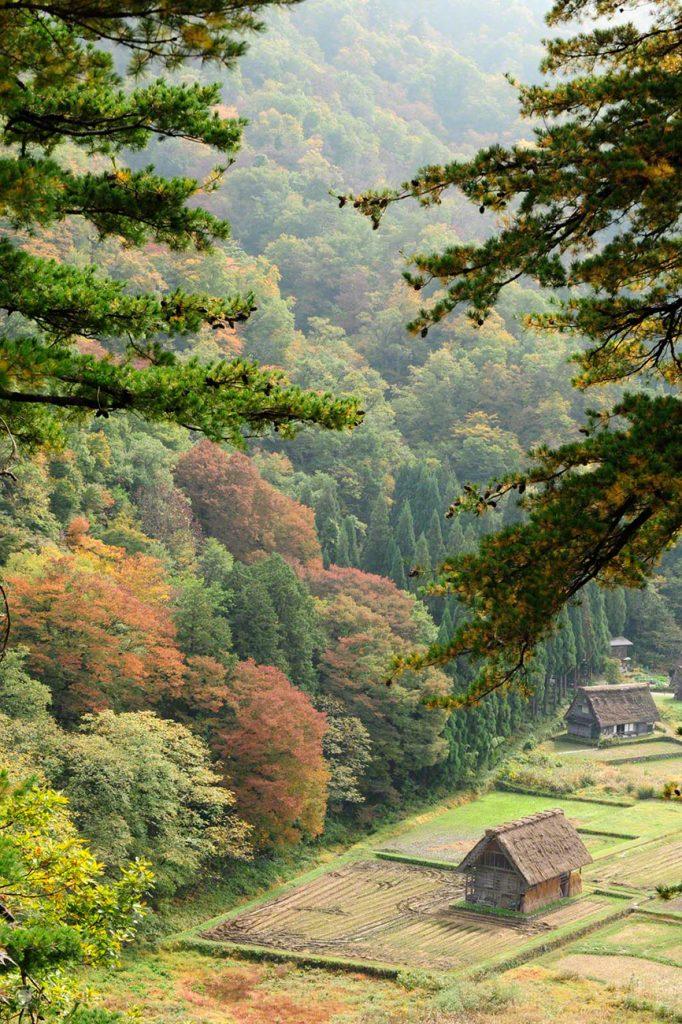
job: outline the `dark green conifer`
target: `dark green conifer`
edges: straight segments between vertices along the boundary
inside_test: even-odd
[[[258,664],[275,666],[285,671],[287,667],[281,648],[281,635],[276,611],[265,584],[253,572],[251,567],[237,563],[232,574],[232,600],[229,619],[232,631],[234,649],[241,661],[252,657]]]
[[[389,576],[396,584],[400,589],[407,590],[407,578],[405,570],[405,564],[400,550],[394,538],[391,538],[389,546]]]
[[[345,537],[345,542],[348,553],[348,558],[347,565],[356,567],[360,567],[361,557],[358,542],[358,522],[354,516],[345,516],[342,522],[342,531]]]
[[[389,547],[392,536],[390,527],[388,501],[382,491],[377,498],[373,506],[362,553],[362,568],[368,572],[386,576],[389,574]]]
[[[411,565],[414,560],[416,542],[412,512],[409,500],[405,499],[402,505],[395,528],[394,533],[395,538],[401,553],[406,564]]]
[[[439,566],[445,557],[445,548],[442,527],[443,517],[434,508],[428,527],[426,534],[428,545],[431,565],[435,567]]]

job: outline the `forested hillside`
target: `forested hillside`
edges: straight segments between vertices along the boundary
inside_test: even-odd
[[[309,0],[299,8],[269,15],[267,32],[231,73],[187,67],[177,73],[185,83],[221,80],[223,111],[249,118],[244,145],[220,188],[202,197],[211,212],[230,221],[233,237],[209,253],[170,253],[156,241],[139,250],[102,240],[80,220],[24,238],[26,251],[103,269],[128,286],[162,294],[180,287],[226,295],[253,288],[256,310],[250,320],[171,340],[182,359],[242,355],[281,369],[300,386],[360,397],[366,418],[351,434],[308,429],[294,439],[251,439],[242,453],[178,427],[148,424],[125,414],[98,417],[87,431],[69,431],[65,447],[24,458],[0,494],[1,556],[12,616],[11,648],[0,668],[3,745],[69,797],[76,824],[108,866],[136,856],[151,860],[159,896],[171,895],[196,880],[202,867],[319,836],[330,821],[366,822],[407,797],[465,785],[493,761],[501,744],[532,719],[553,711],[572,681],[605,672],[609,635],[627,634],[645,667],[665,672],[679,653],[682,636],[682,557],[673,550],[648,591],[602,591],[592,584],[536,658],[526,695],[501,691],[480,705],[450,713],[425,707],[423,697],[445,695],[473,671],[465,662],[384,684],[390,656],[450,635],[462,612],[453,598],[420,597],[420,587],[446,554],[474,550],[480,535],[516,513],[508,508],[489,521],[443,515],[466,481],[480,482],[522,466],[528,448],[577,436],[587,408],[612,404],[608,389],[586,397],[571,388],[571,341],[551,340],[524,327],[519,311],[548,309],[548,296],[515,284],[480,331],[462,316],[415,339],[404,330],[419,301],[401,280],[402,248],[482,238],[491,225],[464,199],[448,199],[434,209],[399,208],[381,231],[340,208],[336,196],[371,183],[399,181],[419,164],[470,154],[495,139],[514,142],[530,130],[518,119],[515,92],[502,74],[535,75],[546,2],[355,0]],[[212,165],[202,147],[178,139],[155,144],[131,160],[166,174],[206,176]],[[83,169],[83,154],[66,150],[75,171]],[[82,352],[97,354],[99,342],[82,340]]]

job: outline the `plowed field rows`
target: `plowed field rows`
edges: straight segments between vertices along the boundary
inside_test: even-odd
[[[300,952],[324,954],[360,960],[443,969],[466,967],[518,949],[534,936],[571,922],[587,920],[607,909],[609,901],[596,897],[586,899],[527,923],[455,911],[451,905],[462,897],[461,877],[446,870],[382,861],[367,861],[331,872],[214,928],[206,937],[210,939]]]
[[[620,854],[615,854],[602,862],[596,862],[584,871],[584,876],[593,882],[622,885],[649,890],[679,875],[682,870],[682,835],[659,843],[651,843],[639,848],[624,851]]]

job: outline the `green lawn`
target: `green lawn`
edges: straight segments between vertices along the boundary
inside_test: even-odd
[[[676,700],[672,694],[664,693],[657,693],[653,692],[654,699],[661,713],[663,718],[668,724],[672,724],[676,723],[682,726],[682,701]]]
[[[554,807],[562,807],[569,818],[579,827],[648,838],[682,829],[682,816],[679,806],[653,800],[639,800],[632,806],[624,807],[576,801],[560,797],[548,797],[493,791],[468,804],[447,810],[423,823],[396,833],[390,840],[384,841],[383,848],[438,859],[448,859],[448,846],[456,856],[460,854],[462,841],[476,839],[485,828]],[[604,841],[604,850],[612,845]]]

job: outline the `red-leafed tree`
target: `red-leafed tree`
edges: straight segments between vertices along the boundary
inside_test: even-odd
[[[447,748],[444,731],[447,714],[426,708],[423,701],[425,695],[440,696],[449,693],[449,683],[443,672],[432,670],[421,678],[407,672],[389,688],[385,684],[387,666],[395,652],[416,644],[428,643],[433,636],[434,626],[422,605],[388,579],[353,569],[332,566],[328,571],[308,571],[307,577],[313,593],[320,599],[319,611],[330,642],[321,659],[318,670],[324,692],[342,703],[349,715],[360,719],[371,737],[372,762],[360,783],[361,793],[374,800],[394,799],[404,784],[420,770],[434,766],[446,756]]]
[[[54,711],[65,722],[84,712],[108,709],[128,710],[146,707],[164,694],[180,693],[183,685],[184,660],[176,645],[170,603],[170,589],[163,578],[161,565],[149,556],[128,556],[121,550],[93,541],[83,549],[78,546],[85,532],[80,523],[68,534],[73,550],[65,553],[51,547],[38,554],[17,556],[10,565],[6,579],[13,612],[13,640],[28,647],[28,665],[32,673],[49,685],[53,693]]]
[[[305,694],[294,687],[280,670],[270,666],[260,666],[251,660],[242,662],[230,673],[216,663],[211,667],[208,659],[193,659],[189,700],[195,708],[203,705],[208,740],[223,769],[230,788],[236,793],[238,811],[255,829],[257,841],[263,848],[298,841],[302,836],[313,837],[322,832],[326,807],[329,774],[323,756],[322,742],[326,729],[326,716],[315,710]]]
[[[333,604],[352,601],[355,611],[351,614],[357,615],[359,608],[364,608],[383,622],[400,638],[411,644],[427,642],[434,627],[423,605],[416,601],[412,595],[399,589],[392,580],[357,569],[331,565],[328,570],[310,569],[306,572],[306,578],[312,592],[315,596]],[[340,635],[344,631],[336,615],[332,620],[334,635]]]
[[[175,476],[178,485],[190,498],[193,511],[205,534],[219,540],[241,561],[252,562],[264,553],[277,552],[290,562],[321,566],[321,551],[315,528],[313,511],[284,495],[261,477],[252,461],[240,453],[230,455],[210,441],[202,441],[181,456],[176,467]]]

